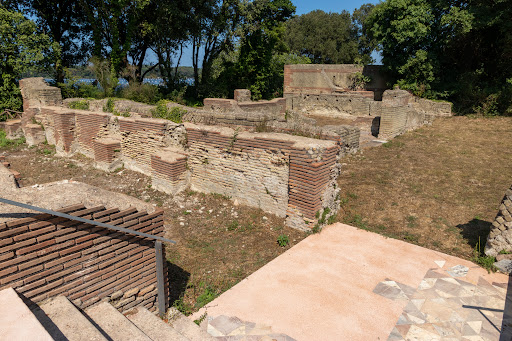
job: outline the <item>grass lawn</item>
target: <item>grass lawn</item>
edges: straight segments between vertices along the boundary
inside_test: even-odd
[[[342,191],[342,207],[336,220],[453,255],[470,259],[479,240],[483,249],[490,226],[495,217],[504,194],[512,183],[512,118],[482,118],[452,117],[435,119],[434,124],[402,135],[381,146],[366,150],[343,160],[344,166],[338,182]]]

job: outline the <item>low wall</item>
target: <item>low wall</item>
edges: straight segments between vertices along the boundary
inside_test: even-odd
[[[381,114],[379,132],[379,138],[390,138],[402,134],[407,131],[415,129],[426,124],[431,124],[437,116],[451,116],[451,104],[447,102],[436,102],[424,99],[418,98],[406,91],[398,89],[394,90],[386,90],[383,95],[381,109]]]
[[[373,92],[363,92],[335,93],[318,94],[312,93],[305,93],[297,94],[289,93],[284,95],[287,100],[288,109],[312,115],[316,115],[328,117],[342,117],[347,115],[356,116],[379,116],[380,112],[381,102],[375,101]]]
[[[142,306],[155,311],[157,298],[155,251],[152,241],[103,228],[77,222],[68,219],[41,214],[25,218],[0,223],[0,289],[11,287],[24,296],[37,303],[59,295],[64,295],[80,308],[85,308],[107,297],[121,312],[136,306]],[[58,210],[64,213],[163,237],[163,211],[156,211],[150,214],[133,208],[122,210],[100,206],[87,208],[82,203]],[[168,283],[165,290],[168,294]]]
[[[485,254],[496,257],[501,251],[512,252],[512,185],[506,192],[503,198],[497,215],[492,224],[485,248]]]
[[[334,141],[313,140],[308,138],[272,133],[262,133],[256,134],[238,131],[228,128],[194,125],[186,122],[189,148],[188,152],[189,158],[188,163],[191,173],[191,188],[203,192],[212,193],[221,193],[237,199],[240,203],[261,208],[265,211],[287,218],[287,225],[306,230],[307,221],[316,222],[317,212],[322,212],[328,207],[330,211],[336,212],[339,207],[337,195],[339,191],[335,185],[339,170],[339,159],[340,149]]]
[[[242,203],[287,218],[288,226],[308,230],[317,223],[318,213],[326,212],[324,219],[337,212],[339,205],[338,190],[335,183],[340,169],[339,157],[358,144],[358,128],[334,130],[326,134],[325,140],[275,133],[251,133],[225,128],[188,123],[178,124],[163,119],[124,117],[102,112],[95,112],[50,106],[37,108],[40,113],[34,117],[44,128],[44,133],[48,143],[56,145],[57,155],[66,156],[80,153],[95,160],[96,167],[110,171],[122,166],[151,176],[154,188],[173,194],[190,187],[201,192],[212,192],[225,194]],[[246,112],[246,120],[254,115]],[[249,102],[257,107],[259,102]]]

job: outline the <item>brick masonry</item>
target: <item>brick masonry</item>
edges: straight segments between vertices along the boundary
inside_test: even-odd
[[[40,108],[40,113],[34,117],[42,124],[48,142],[56,145],[57,153],[64,156],[80,153],[95,159],[97,167],[109,171],[121,166],[152,176],[153,186],[159,190],[174,194],[188,187],[203,192],[226,194],[241,203],[287,218],[288,226],[308,230],[307,221],[315,223],[318,212],[324,212],[327,207],[333,215],[339,207],[336,184],[336,179],[339,173],[339,157],[358,146],[359,132],[357,128],[328,131],[322,131],[323,140],[276,133],[251,133],[225,128],[188,123],[177,124],[167,120],[150,118],[122,117],[108,113],[87,111],[48,106]],[[248,121],[260,114],[255,112],[242,115]],[[281,103],[280,112],[284,105],[283,98],[274,102]],[[261,102],[249,102],[257,107]],[[236,116],[230,112],[224,115]]]
[[[133,301],[152,310],[156,310],[156,270],[154,241],[140,237],[45,214],[41,214],[26,218],[13,220],[0,224],[0,289],[10,287],[36,303],[60,295],[66,296],[81,308],[85,308],[105,298],[114,301],[116,307],[121,311],[134,306]],[[82,203],[58,210],[64,213],[159,236],[164,236],[163,210],[156,211],[152,214],[132,208],[121,211],[115,208],[108,209],[103,206],[86,208]],[[167,296],[169,287],[167,282],[165,285]]]
[[[512,252],[512,185],[506,192],[499,207],[498,213],[492,224],[485,248],[485,253],[490,256],[497,256],[502,251]]]

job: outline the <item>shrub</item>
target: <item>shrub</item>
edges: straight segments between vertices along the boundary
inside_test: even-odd
[[[289,237],[287,235],[283,234],[282,234],[277,238],[277,242],[279,246],[284,247],[288,245],[289,243]]]
[[[166,104],[170,101],[162,100],[157,103],[156,108],[152,111],[153,117],[158,118],[166,119],[172,121],[176,123],[182,123],[182,116],[188,112],[186,110],[179,107],[173,107],[169,109]]]
[[[73,101],[69,103],[69,107],[72,109],[87,110],[89,110],[89,101],[85,100],[76,100],[78,101]]]
[[[131,100],[148,104],[155,104],[161,99],[161,95],[158,89],[158,86],[144,83],[134,83],[124,88],[119,91],[119,97]]]

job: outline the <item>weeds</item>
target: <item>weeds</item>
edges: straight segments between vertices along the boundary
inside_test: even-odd
[[[478,242],[475,246],[473,253],[472,261],[473,261],[484,268],[490,273],[491,271],[493,272],[497,271],[497,268],[493,265],[496,261],[495,257],[485,255],[481,249],[481,241],[479,236],[478,241]]]
[[[182,116],[188,112],[186,110],[176,106],[169,109],[167,106],[168,101],[164,100],[161,100],[157,103],[156,107],[152,112],[153,117],[158,118],[166,119],[171,121],[175,123],[182,123]]]
[[[5,130],[0,130],[0,148],[5,148],[18,147],[18,146],[23,144],[26,142],[25,137],[18,138],[13,140],[7,139]]]
[[[279,246],[284,247],[288,245],[289,243],[289,237],[287,235],[283,234],[282,234],[277,238],[277,242]]]
[[[85,110],[89,110],[89,101],[85,100],[76,100],[78,101],[73,101],[69,103],[69,108],[74,109]]]

